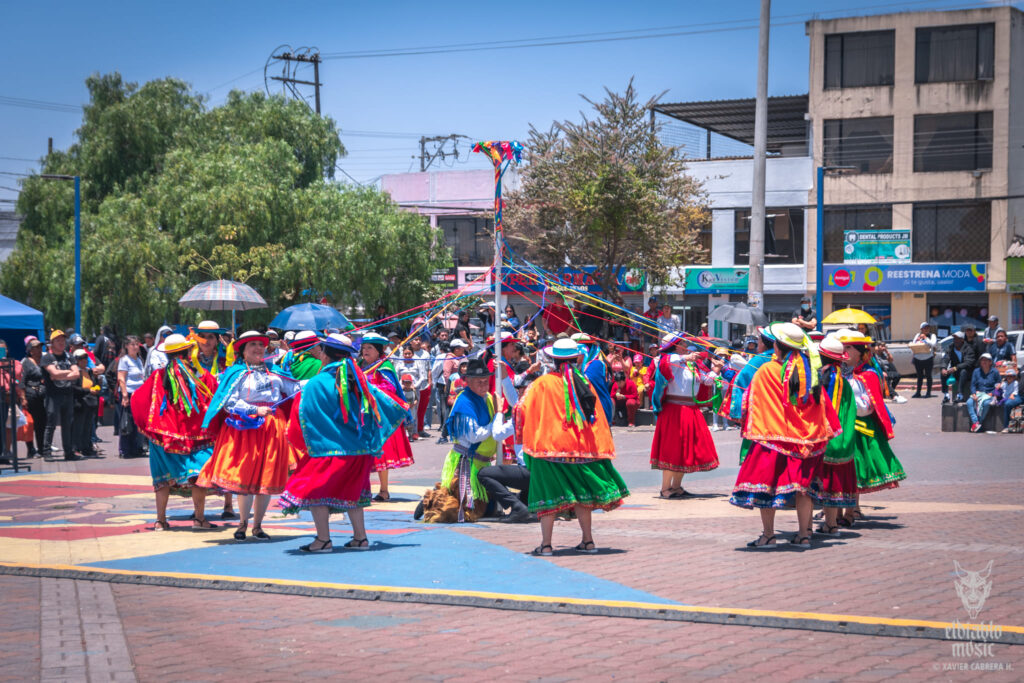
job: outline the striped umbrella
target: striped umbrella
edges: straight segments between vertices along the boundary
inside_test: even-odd
[[[267,307],[266,301],[251,287],[245,284],[229,280],[216,280],[201,283],[193,287],[178,300],[180,306],[205,310],[232,310],[232,330],[235,326],[234,312],[238,310],[248,310]]]

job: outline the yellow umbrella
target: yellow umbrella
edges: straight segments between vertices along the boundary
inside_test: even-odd
[[[822,320],[822,324],[856,325],[862,323],[870,325],[876,323],[876,319],[864,311],[859,309],[849,308],[845,308],[834,311]]]

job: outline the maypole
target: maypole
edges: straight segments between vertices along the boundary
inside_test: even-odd
[[[503,175],[511,163],[520,163],[523,148],[519,142],[514,141],[480,141],[473,148],[473,152],[486,153],[493,164],[495,181],[494,222],[495,247],[494,262],[494,313],[495,331],[494,335],[495,381],[497,409],[501,408],[501,398],[504,393],[502,385],[501,327],[500,322],[501,309],[500,304],[502,275],[503,238],[502,215],[503,204],[501,183]]]

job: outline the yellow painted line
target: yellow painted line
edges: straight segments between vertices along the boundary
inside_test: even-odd
[[[525,603],[564,604],[616,608],[624,608],[657,612],[695,613],[776,618],[790,620],[808,620],[835,623],[854,623],[867,625],[939,629],[956,626],[950,622],[822,613],[688,605],[674,605],[653,603],[499,593],[495,592],[330,583],[271,578],[242,577],[174,572],[139,571],[54,564],[19,564],[0,562],[0,566],[14,568],[38,569],[123,576],[146,576],[213,581],[229,583],[256,583],[270,585],[387,593],[480,598]],[[1024,634],[1024,626],[992,626],[1008,633]]]

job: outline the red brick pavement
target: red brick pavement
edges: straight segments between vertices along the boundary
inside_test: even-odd
[[[979,672],[943,672],[942,665],[966,660],[953,658],[950,642],[869,637],[783,630],[515,612],[480,609],[137,586],[111,585],[138,681],[303,680],[426,680],[661,681],[687,678],[739,680],[767,675],[777,681],[800,680],[976,680]],[[18,599],[20,630],[5,629],[3,641],[4,666],[0,678],[20,680],[35,679],[39,663],[38,641],[28,636],[39,619],[39,583],[48,579],[0,577],[0,588],[7,601]],[[1016,671],[986,673],[983,680],[1016,681],[1024,664],[1024,647],[996,646],[992,662],[1012,665]]]

